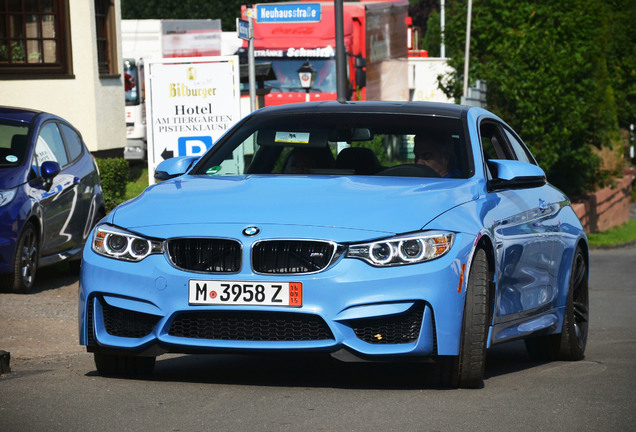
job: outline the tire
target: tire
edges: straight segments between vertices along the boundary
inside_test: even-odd
[[[12,274],[4,275],[2,281],[2,286],[3,290],[26,294],[32,290],[35,282],[35,278],[38,266],[39,254],[39,244],[38,235],[34,225],[28,221],[24,226],[21,234],[16,245],[14,257],[14,271]]]
[[[68,261],[68,265],[70,274],[74,276],[79,276],[81,269],[81,259],[77,259],[77,260]]]
[[[94,353],[94,360],[98,373],[103,376],[143,377],[151,375],[155,366],[156,357],[149,357],[131,356],[110,354]]]
[[[537,360],[550,360],[577,361],[583,359],[587,341],[589,318],[589,302],[588,269],[584,254],[580,246],[577,246],[574,256],[568,289],[562,332],[558,334],[529,338],[525,340],[526,348],[530,356]]]
[[[477,388],[482,387],[485,367],[489,312],[489,270],[486,252],[482,249],[477,249],[469,271],[463,319],[459,356],[442,359],[438,367],[442,386],[469,388]]]

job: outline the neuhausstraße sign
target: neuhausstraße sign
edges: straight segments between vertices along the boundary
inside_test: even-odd
[[[317,3],[305,3],[283,4],[278,3],[276,4],[260,4],[256,5],[256,21],[260,23],[299,23],[320,22],[321,18],[321,5]]]

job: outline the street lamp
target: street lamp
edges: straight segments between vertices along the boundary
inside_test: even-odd
[[[297,71],[300,81],[301,87],[305,89],[306,93],[306,97],[305,101],[308,102],[310,101],[310,97],[309,93],[314,83],[316,72],[315,70],[307,60]]]

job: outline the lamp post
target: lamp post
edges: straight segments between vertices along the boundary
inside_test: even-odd
[[[305,89],[306,93],[306,97],[305,101],[308,102],[310,101],[310,97],[309,93],[314,83],[316,72],[315,70],[307,60],[297,71],[300,81],[301,87]]]

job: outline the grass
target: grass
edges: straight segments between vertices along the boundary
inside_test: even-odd
[[[147,165],[143,164],[130,164],[129,178],[126,187],[125,200],[131,199],[137,196],[143,192],[148,185],[148,169]]]
[[[592,233],[587,236],[591,247],[604,247],[615,246],[636,241],[636,220],[629,220],[627,223],[604,232],[598,233]]]

